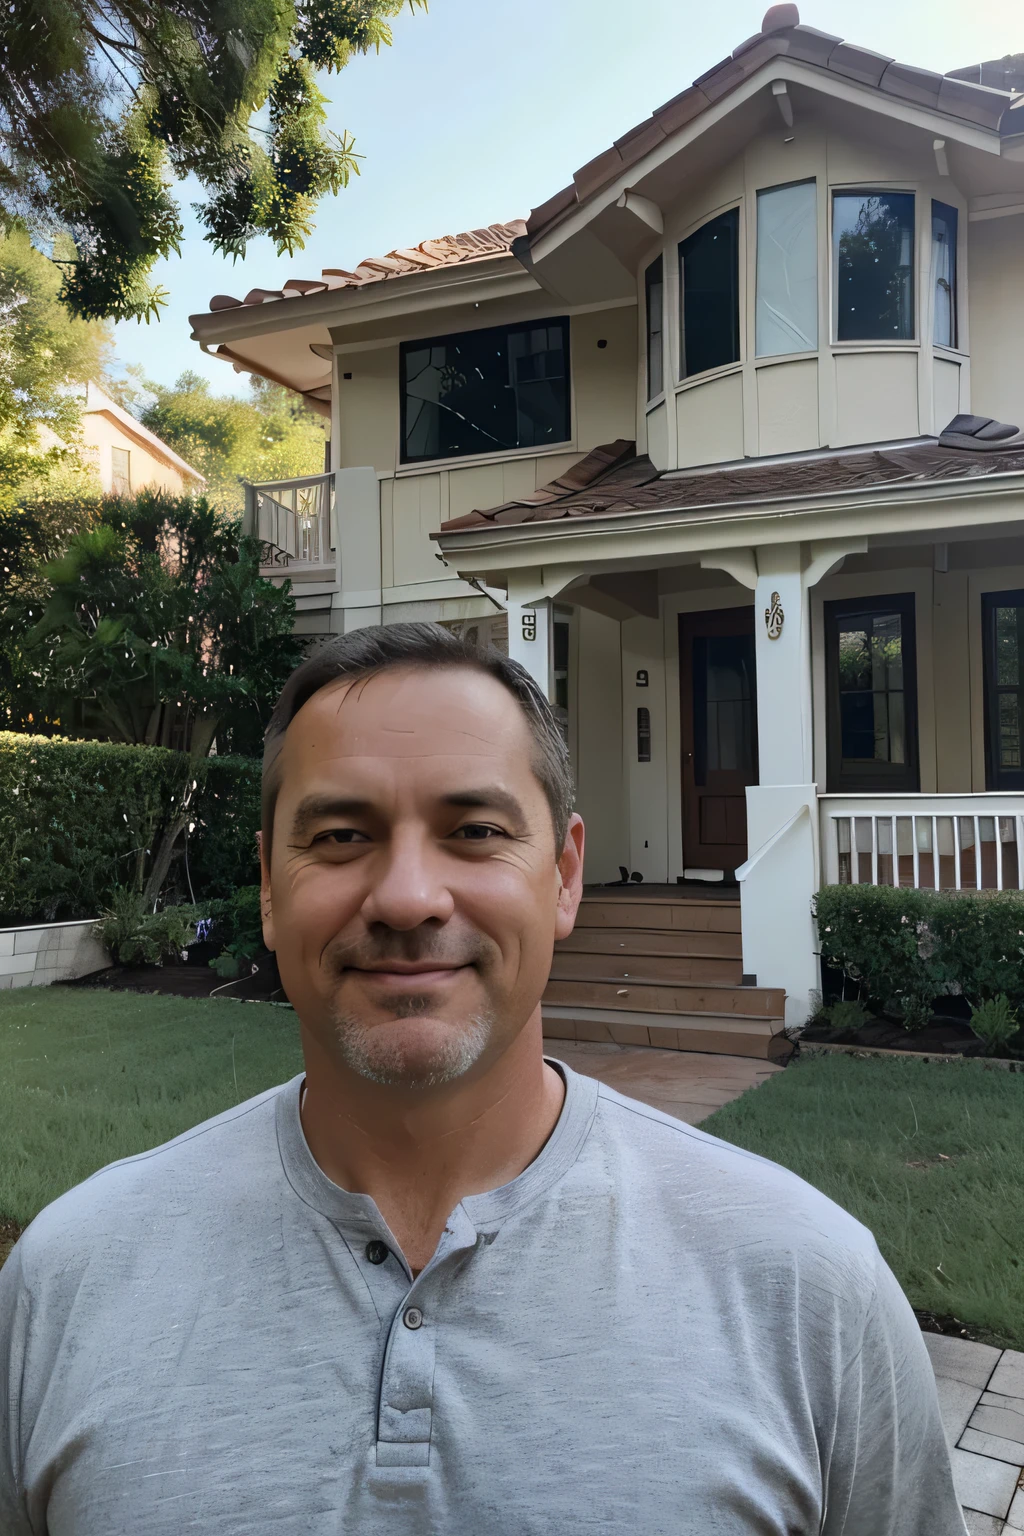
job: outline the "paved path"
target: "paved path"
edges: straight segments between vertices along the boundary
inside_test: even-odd
[[[955,1481],[970,1536],[1013,1536],[1024,1531],[1024,1354],[933,1334],[924,1335],[935,1373]],[[698,1123],[720,1106],[767,1079],[782,1068],[755,1059],[605,1044],[548,1040],[547,1053],[627,1094],[691,1124]]]

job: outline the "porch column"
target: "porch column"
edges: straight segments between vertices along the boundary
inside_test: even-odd
[[[813,744],[809,605],[801,544],[763,546],[757,549],[757,581],[754,589],[759,785],[809,785],[813,779]]]
[[[516,600],[513,595],[515,588],[510,584],[507,608],[509,656],[525,668],[549,701],[553,700],[554,667],[552,603],[551,598],[541,598],[527,604]]]
[[[335,505],[337,529],[336,554],[336,582],[331,619],[332,633],[343,633],[382,622],[382,590],[380,493],[376,472],[371,466],[341,469],[335,472]]]

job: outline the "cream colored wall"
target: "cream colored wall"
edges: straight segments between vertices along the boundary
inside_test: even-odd
[[[1024,331],[1024,282],[1021,275],[1024,256],[1024,214],[972,222],[969,227],[969,252],[971,272],[970,307],[972,346],[972,409],[979,413],[1024,426],[1024,380],[1020,364],[1020,338]]]
[[[196,484],[173,466],[158,458],[145,446],[108,417],[97,412],[90,412],[82,417],[82,439],[87,452],[96,460],[103,492],[110,492],[113,484],[112,451],[115,447],[128,450],[130,454],[129,467],[131,491],[136,491],[146,487],[154,488],[178,494]]]
[[[643,272],[661,248],[665,262],[665,393],[677,402],[664,421],[650,422],[652,445],[668,467],[692,467],[750,456],[786,454],[824,447],[891,440],[939,431],[956,411],[970,409],[968,288],[966,199],[948,178],[939,178],[930,146],[922,137],[919,152],[888,137],[867,135],[862,122],[852,123],[837,106],[827,119],[815,118],[802,100],[795,133],[782,124],[752,139],[744,152],[665,209],[665,238],[646,250],[637,270],[640,316],[643,326]],[[833,343],[833,315],[830,204],[832,190],[868,186],[913,191],[917,196],[916,267],[916,340],[911,343]],[[818,186],[818,350],[781,357],[755,357],[757,191],[812,178]],[[740,262],[741,362],[680,382],[678,243],[711,218],[735,206],[740,212]],[[959,209],[960,351],[932,348],[931,198],[951,204]]]
[[[570,744],[577,789],[576,806],[586,826],[585,880],[592,883],[618,878],[618,866],[628,858],[629,842],[624,803],[622,761],[619,746],[623,733],[623,704],[621,688],[621,642],[619,622],[583,608],[575,609],[570,636]]]

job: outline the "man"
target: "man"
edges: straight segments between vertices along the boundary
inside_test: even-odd
[[[571,1536],[594,1531],[654,1536],[964,1536],[929,1361],[912,1313],[867,1230],[792,1174],[581,1077],[542,1054],[541,998],[555,939],[570,932],[581,893],[583,841],[561,738],[547,704],[523,670],[497,655],[481,659],[433,625],[365,629],[329,644],[291,677],[267,733],[262,844],[265,933],[299,1020],[306,1072],[149,1153],[109,1166],[47,1208],[21,1239],[0,1278],[0,1529],[4,1536],[305,1536]]]

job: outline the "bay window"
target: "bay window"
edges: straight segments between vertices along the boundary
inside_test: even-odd
[[[833,251],[837,341],[908,341],[914,339],[914,236],[915,202],[913,193],[876,190],[833,193]]]
[[[757,192],[756,315],[756,356],[763,357],[817,349],[818,337],[817,212],[815,181],[802,181]]]
[[[958,347],[957,302],[957,245],[958,213],[954,207],[932,200],[932,277],[934,292],[933,340],[935,344],[954,348]]]
[[[739,291],[739,210],[735,208],[707,222],[679,245],[681,300],[681,353],[683,377],[689,377],[740,360]]]

